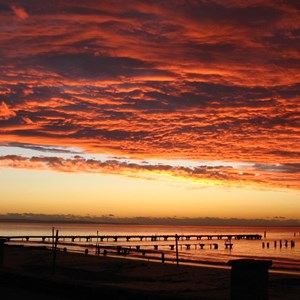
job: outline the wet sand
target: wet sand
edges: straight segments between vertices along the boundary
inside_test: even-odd
[[[4,300],[9,299],[43,299],[47,300],[58,299],[87,299],[94,298],[129,299],[192,299],[230,299],[230,270],[205,267],[188,266],[172,264],[166,264],[138,260],[132,260],[107,256],[97,256],[73,253],[57,252],[55,273],[52,272],[52,252],[45,249],[38,249],[26,247],[6,246],[4,250],[4,262],[0,272],[0,298]],[[300,276],[283,274],[269,274],[269,299],[299,299],[300,291]]]

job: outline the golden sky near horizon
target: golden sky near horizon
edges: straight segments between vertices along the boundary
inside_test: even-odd
[[[10,1],[0,2],[0,163],[1,213],[20,212],[132,216],[282,218],[300,219],[300,121],[300,6],[295,1],[239,0],[185,1],[24,1]]]

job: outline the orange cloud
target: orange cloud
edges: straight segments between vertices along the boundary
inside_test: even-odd
[[[26,11],[22,8],[15,5],[11,5],[11,8],[15,14],[19,19],[24,20],[28,18],[29,16]]]
[[[173,1],[146,3],[132,1],[86,2],[62,1],[49,9],[49,3],[43,2],[38,5],[26,2],[23,7],[8,6],[0,12],[0,16],[5,24],[0,38],[1,48],[0,93],[1,97],[0,116],[0,143],[16,142],[67,147],[78,147],[89,153],[100,153],[145,159],[156,158],[242,162],[269,164],[293,164],[299,161],[299,100],[300,64],[299,41],[299,19],[297,7],[291,2],[250,1],[233,1]],[[25,20],[30,12],[30,22],[15,22],[11,9],[20,19]],[[243,178],[252,179],[244,174]],[[261,179],[255,177],[255,183]]]
[[[0,107],[0,120],[6,120],[10,118],[15,116],[16,115],[14,111],[10,109],[4,101],[2,101]]]
[[[27,157],[15,155],[9,155],[5,156],[0,156],[0,168],[20,168],[44,170],[52,170],[62,172],[74,172],[97,173],[112,174],[139,177],[142,178],[150,178],[155,179],[155,176],[161,174],[170,176],[176,178],[188,180],[196,182],[203,182],[213,184],[231,185],[238,186],[252,185],[268,187],[296,189],[300,188],[299,182],[295,178],[300,174],[300,164],[295,164],[275,165],[259,164],[241,168],[236,168],[219,165],[214,167],[205,165],[195,167],[185,167],[166,165],[154,165],[142,163],[140,164],[113,160],[101,161],[93,159],[85,159],[79,156],[68,159],[64,159],[60,157],[41,156],[39,157]]]

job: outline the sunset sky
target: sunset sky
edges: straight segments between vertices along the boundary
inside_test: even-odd
[[[300,220],[300,2],[291,0],[210,0],[123,1],[105,0],[24,1],[0,0],[0,183],[1,197],[0,214],[18,213],[107,216],[111,217],[228,218]]]

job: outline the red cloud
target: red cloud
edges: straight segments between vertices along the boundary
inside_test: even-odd
[[[145,159],[152,157],[263,163],[294,163],[299,161],[299,102],[300,75],[299,68],[299,12],[296,5],[288,2],[252,1],[179,1],[147,2],[121,1],[79,2],[65,0],[50,8],[46,0],[36,5],[27,1],[23,8],[15,6],[10,7],[20,19],[26,19],[30,11],[30,22],[15,22],[16,17],[2,9],[0,13],[5,25],[0,38],[1,48],[0,92],[1,96],[0,115],[0,142],[18,142],[30,144],[53,145],[80,148],[84,151]],[[244,173],[243,178],[254,179]],[[263,177],[255,176],[255,183]]]
[[[19,19],[24,20],[28,18],[29,16],[25,10],[25,9],[22,8],[15,5],[11,5],[11,8],[15,14]]]
[[[16,115],[14,111],[10,109],[4,101],[2,101],[0,105],[0,120],[6,120],[10,118],[15,116]]]

